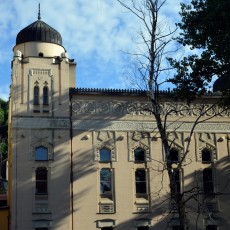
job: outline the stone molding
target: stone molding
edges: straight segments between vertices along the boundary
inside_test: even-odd
[[[73,129],[86,130],[102,130],[125,131],[144,131],[149,132],[157,129],[156,122],[129,121],[120,121],[98,120],[89,120],[73,120]],[[16,129],[70,129],[70,118],[55,118],[57,119],[51,118],[13,118],[13,128]],[[223,123],[220,122],[216,123],[201,123],[196,125],[195,132],[206,132],[225,133],[229,133],[230,127],[230,123]],[[193,122],[186,122],[188,123],[180,122],[174,122],[168,125],[168,132],[177,130],[177,132],[190,132],[194,124]]]
[[[94,160],[96,161],[100,161],[100,151],[102,148],[106,148],[110,150],[111,152],[111,161],[116,161],[117,159],[115,139],[115,132],[110,131],[96,131],[93,136],[94,136],[93,140],[94,152]]]
[[[32,118],[13,118],[13,122],[12,120],[13,125],[13,129],[69,129],[70,127],[70,119],[68,118],[38,118],[34,117]]]
[[[145,152],[145,160],[147,161],[151,161],[151,148],[150,133],[146,132],[139,132],[135,131],[133,132],[129,132],[128,135],[128,145],[129,157],[129,161],[135,161],[134,157],[134,153],[135,149],[139,148],[139,147],[143,149]]]

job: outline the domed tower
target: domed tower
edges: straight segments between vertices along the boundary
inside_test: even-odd
[[[65,49],[62,45],[62,38],[59,32],[54,29],[50,26],[41,20],[40,11],[40,9],[38,15],[38,20],[29,25],[23,29],[19,32],[16,38],[16,45],[14,48],[14,52],[20,51],[23,55],[23,57],[33,56],[46,57],[60,56],[60,54],[65,53]]]
[[[230,77],[226,75],[220,77],[214,82],[213,87],[213,92],[226,92],[230,90]]]
[[[16,44],[13,49],[12,76],[10,108],[11,108],[10,119],[9,167],[9,181],[14,181],[9,186],[12,191],[10,205],[11,215],[11,229],[50,229],[52,224],[52,229],[70,229],[70,185],[69,181],[70,169],[70,122],[69,89],[75,87],[75,64],[72,59],[69,59],[66,51],[62,44],[62,38],[59,32],[41,20],[40,9],[39,6],[38,20],[27,26],[18,33],[16,39]]]
[[[30,116],[35,114],[43,116],[45,112],[45,116],[55,116],[55,112],[59,116],[66,116],[67,107],[64,107],[63,101],[67,101],[69,94],[69,88],[75,87],[75,64],[72,59],[70,60],[66,51],[62,44],[62,38],[60,33],[56,30],[41,20],[40,8],[39,6],[38,20],[27,26],[18,33],[16,39],[16,44],[13,49],[14,55],[12,77],[12,98],[18,110],[12,111],[24,116],[26,114]]]

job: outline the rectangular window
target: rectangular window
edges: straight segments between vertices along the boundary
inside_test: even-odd
[[[137,169],[135,172],[135,176],[136,190],[136,194],[146,194],[147,192],[146,176],[146,170],[144,169]]]
[[[47,228],[35,228],[35,230],[50,230]]]
[[[48,105],[49,103],[48,87],[46,85],[43,89],[43,105]]]
[[[145,153],[144,149],[143,149],[140,147],[139,147],[135,149],[134,152],[134,161],[137,162],[144,162],[145,160]]]
[[[181,174],[182,174],[180,170],[175,170],[177,171],[174,171],[172,175],[173,179],[173,183],[175,183],[175,187],[176,193],[181,193],[181,189],[182,191],[181,186],[181,180],[182,182],[181,178]]]
[[[100,172],[100,194],[103,195],[107,195],[105,194],[111,195],[112,193],[112,172],[110,168],[102,168]]]
[[[170,149],[169,156],[169,160],[174,163],[178,163],[179,161],[179,154],[178,150],[174,149],[176,148],[171,148],[173,149]]]
[[[202,155],[202,163],[205,163],[203,164],[207,163],[211,163],[212,159],[212,155],[211,151],[207,149],[203,149],[201,153]]]
[[[217,226],[215,225],[207,225],[206,228],[206,230],[217,230]]]
[[[149,230],[149,227],[147,226],[141,226],[136,228],[138,229],[136,230]]]
[[[40,87],[36,86],[34,88],[34,105],[39,105],[39,88]]]
[[[40,167],[36,169],[36,194],[42,195],[43,194],[47,194],[48,192],[48,180],[47,182],[48,176],[47,169],[44,167]]]
[[[179,226],[172,226],[172,230],[180,230],[182,228]]]
[[[207,168],[203,170],[203,184],[204,194],[210,194],[214,192],[213,179],[212,173],[212,169],[208,168]]]
[[[175,175],[174,179],[175,178],[176,187],[177,191],[177,193],[181,193],[181,182],[180,175],[180,171],[178,171],[180,170],[176,171]]]

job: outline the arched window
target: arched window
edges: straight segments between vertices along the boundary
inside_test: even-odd
[[[38,86],[34,86],[34,105],[39,105],[39,87]]]
[[[48,87],[46,85],[43,89],[43,105],[48,105],[49,103]]]
[[[100,151],[100,161],[105,162],[111,161],[111,150],[107,148],[101,148]]]
[[[171,159],[171,162],[175,162],[175,163],[179,162],[179,154],[178,150],[174,149],[176,148],[171,148],[173,149],[170,149],[169,158],[170,161]]]
[[[36,147],[35,150],[35,160],[38,161],[47,161],[48,159],[48,150],[47,148],[43,146],[38,146],[40,147]]]
[[[134,161],[136,162],[140,161],[138,162],[141,162],[145,161],[145,150],[143,148],[139,147],[135,149],[134,152]]]
[[[46,168],[44,167],[40,167],[36,169],[36,174],[35,178],[36,182],[36,194],[47,194],[48,192],[48,173]]]
[[[212,159],[212,154],[210,150],[205,148],[206,149],[203,149],[201,153],[202,155],[202,163],[210,163]]]

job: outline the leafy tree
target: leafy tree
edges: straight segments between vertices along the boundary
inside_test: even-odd
[[[0,125],[3,124],[4,120],[4,112],[2,108],[0,108]]]
[[[9,106],[8,102],[4,101],[5,100],[0,99],[0,153],[2,154],[3,158],[3,159],[7,158],[7,141],[8,119],[8,106]]]
[[[230,80],[229,81],[230,72],[230,42],[229,44],[230,36],[230,0],[192,0],[190,4],[181,3],[181,22],[177,24],[181,30],[181,32],[177,40],[181,45],[190,47],[193,50],[198,50],[200,54],[189,55],[184,57],[180,61],[170,59],[171,65],[177,69],[177,75],[171,80],[177,87],[177,91],[180,91],[182,96],[187,95],[195,96],[198,94],[202,94],[208,90],[209,90],[210,84],[214,77],[224,78],[227,83],[222,90],[224,94],[229,96]]]

